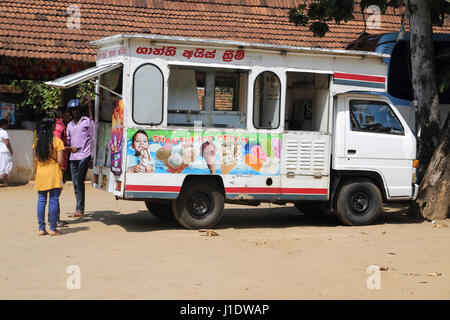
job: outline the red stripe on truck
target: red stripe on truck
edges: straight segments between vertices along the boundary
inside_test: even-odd
[[[334,78],[337,79],[353,80],[364,81],[374,82],[381,83],[385,83],[385,77],[375,76],[360,75],[354,74],[341,73],[335,72],[334,74]]]
[[[225,188],[226,193],[247,193],[260,194],[258,193],[267,194],[279,194],[277,193],[286,194],[328,194],[328,189],[314,188],[275,188],[253,187],[231,187],[229,188]]]
[[[126,191],[138,191],[147,192],[151,191],[156,192],[180,192],[181,188],[182,187],[176,186],[158,186],[138,185],[126,185],[125,190]]]
[[[324,188],[277,188],[255,187],[228,187],[230,188],[225,188],[225,192],[234,194],[238,193],[251,194],[312,194],[328,195],[328,189]],[[182,187],[176,186],[159,186],[137,185],[126,185],[125,191],[158,192],[180,192]]]

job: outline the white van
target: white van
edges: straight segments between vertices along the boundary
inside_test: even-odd
[[[159,218],[175,217],[186,228],[211,228],[220,220],[225,203],[256,204],[261,202],[294,203],[303,213],[316,213],[332,207],[344,224],[361,225],[372,223],[379,215],[384,201],[407,201],[416,198],[415,171],[417,166],[415,137],[398,111],[385,96],[361,92],[386,92],[386,55],[380,53],[282,46],[218,40],[192,39],[163,36],[122,34],[92,42],[99,48],[96,67],[52,81],[47,84],[65,88],[87,81],[94,81],[98,85],[95,112],[96,132],[93,186],[109,192],[121,199],[145,201],[148,209]]]

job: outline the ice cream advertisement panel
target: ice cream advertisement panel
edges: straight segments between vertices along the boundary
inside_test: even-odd
[[[127,145],[127,173],[172,173],[195,174],[214,174],[275,175],[280,175],[281,134],[241,133],[209,132],[154,130],[145,130],[129,129]]]

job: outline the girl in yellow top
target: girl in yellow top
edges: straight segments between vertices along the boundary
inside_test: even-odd
[[[49,195],[49,213],[50,235],[60,235],[61,233],[56,229],[59,198],[62,187],[62,172],[60,167],[63,161],[63,152],[65,148],[63,142],[59,139],[53,136],[55,122],[55,118],[44,118],[39,124],[37,128],[37,137],[33,145],[34,153],[34,159],[36,176],[35,181],[35,188],[38,192],[37,214],[39,226],[39,235],[44,235],[48,234],[45,228],[45,210],[47,202],[47,195]]]

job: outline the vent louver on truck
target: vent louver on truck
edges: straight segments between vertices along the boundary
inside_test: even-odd
[[[285,165],[286,171],[293,171],[298,174],[309,175],[322,175],[325,168],[325,141],[300,140],[302,141],[294,140],[288,140],[286,143],[286,160]]]

